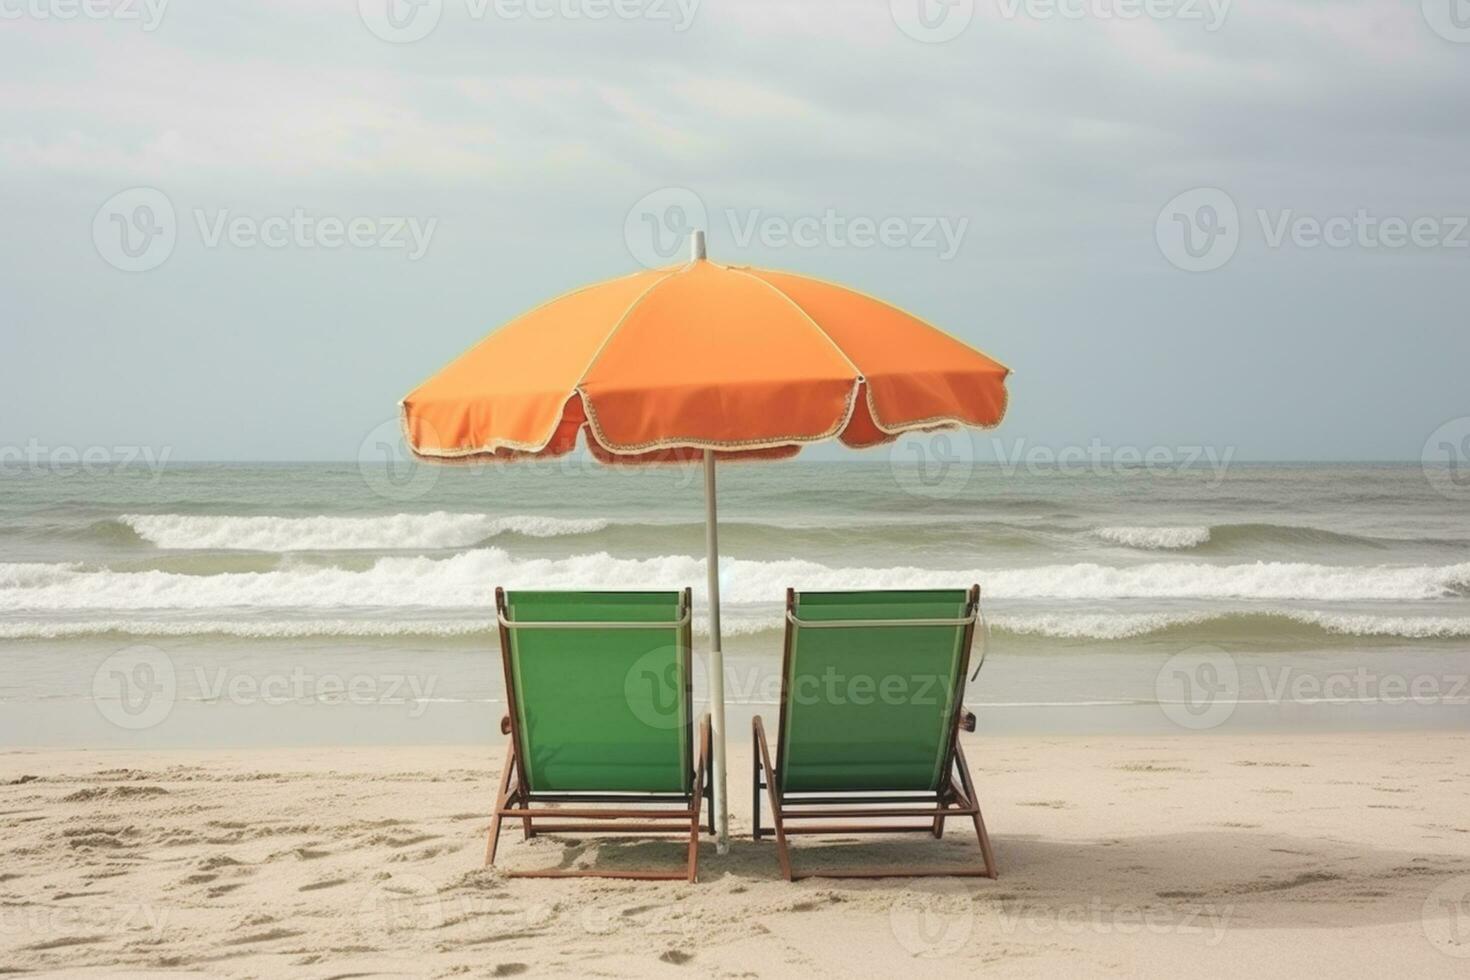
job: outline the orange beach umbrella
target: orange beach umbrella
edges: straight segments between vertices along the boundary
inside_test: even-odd
[[[1005,366],[910,314],[852,289],[789,273],[708,262],[702,230],[693,233],[691,261],[674,267],[645,271],[566,293],[506,324],[410,393],[400,404],[406,440],[417,457],[437,461],[562,455],[574,449],[580,432],[594,457],[618,465],[702,459],[705,467],[711,649],[709,669],[719,847],[727,848],[723,667],[720,636],[715,459],[785,459],[810,443],[833,438],[855,448],[887,443],[906,431],[999,424],[1006,410]]]

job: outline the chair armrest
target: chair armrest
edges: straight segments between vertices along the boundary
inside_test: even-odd
[[[962,707],[959,723],[959,728],[967,732],[975,733],[977,723],[975,713],[967,708]]]
[[[507,714],[502,717],[500,724],[500,729],[502,734],[510,735],[511,729],[511,719],[509,714]]]

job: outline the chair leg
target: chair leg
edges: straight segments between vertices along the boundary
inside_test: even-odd
[[[714,793],[714,780],[712,768],[712,744],[711,742],[704,757],[706,777],[705,796],[708,807],[708,831],[711,836],[717,835]]]
[[[769,801],[771,805],[778,859],[784,878],[788,881],[792,881],[792,869],[780,802],[777,794],[775,774],[771,763],[761,720],[757,715],[753,722],[754,736],[763,766]]]
[[[497,849],[503,818],[500,814],[506,803],[510,779],[514,762],[514,742],[507,746],[506,758],[502,771],[494,810],[494,814],[488,835],[485,862],[485,867],[493,864]]]
[[[992,879],[997,878],[998,874],[991,843],[983,818],[979,802],[962,748],[956,739],[956,756],[963,788],[974,807],[973,820],[985,864],[986,876]]]
[[[931,831],[934,838],[941,840],[944,834],[945,815],[939,815],[934,818]],[[936,797],[936,806],[943,809],[947,804],[945,795],[941,793]]]
[[[700,808],[702,800],[702,795],[695,795],[687,852],[687,881],[694,884],[697,880],[699,836],[701,831]]]
[[[529,808],[529,801],[526,797],[526,789],[528,785],[525,775],[524,769],[517,758],[517,792],[513,796],[521,801],[523,806]],[[531,818],[528,814],[522,820],[523,840],[529,840],[535,836]]]
[[[696,768],[694,790],[691,800],[692,809],[687,859],[688,872],[687,877],[688,882],[693,883],[697,881],[699,836],[701,828],[701,818],[700,811],[704,798],[704,787],[708,772],[711,731],[708,718],[701,726],[699,762]]]
[[[757,738],[753,736],[752,755],[752,832],[753,840],[757,842],[762,841],[760,790],[761,792],[761,774],[760,751]]]

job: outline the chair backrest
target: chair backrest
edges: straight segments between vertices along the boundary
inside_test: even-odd
[[[967,590],[788,593],[786,634],[777,771],[783,792],[934,791],[948,776],[978,602],[978,587]]]
[[[497,588],[496,598],[512,730],[530,792],[690,793],[693,778],[690,676],[690,593],[685,592],[506,592]]]

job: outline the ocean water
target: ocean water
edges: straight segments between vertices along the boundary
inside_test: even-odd
[[[783,590],[981,585],[988,633],[985,667],[969,693],[990,727],[1047,731],[1154,728],[1464,726],[1470,702],[1470,492],[1417,466],[1252,465],[1088,470],[972,464],[938,475],[881,452],[866,461],[725,465],[720,471],[723,616],[734,726],[775,702]],[[114,743],[119,738],[169,744],[492,739],[502,698],[491,597],[495,588],[694,588],[698,649],[704,646],[703,482],[699,467],[617,470],[575,460],[512,465],[396,468],[353,464],[247,464],[6,471],[0,501],[0,740],[8,744]],[[115,677],[146,679],[167,672],[169,712],[146,726],[109,708]],[[1198,702],[1224,690],[1232,711],[1210,725]]]

